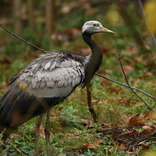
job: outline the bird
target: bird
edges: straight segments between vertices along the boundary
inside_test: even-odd
[[[91,53],[87,56],[75,51],[60,50],[56,50],[46,51],[31,62],[22,70],[13,77],[9,82],[10,86],[8,90],[0,99],[0,132],[3,133],[2,140],[4,141],[21,125],[31,119],[44,113],[48,111],[56,105],[62,103],[79,85],[82,89],[90,82],[93,77],[95,73],[99,68],[102,62],[103,54],[100,48],[97,43],[93,40],[91,36],[96,33],[101,33],[105,32],[110,33],[114,33],[114,32],[102,26],[100,22],[95,20],[91,20],[84,23],[82,27],[82,36],[83,40],[87,43],[91,50]]]

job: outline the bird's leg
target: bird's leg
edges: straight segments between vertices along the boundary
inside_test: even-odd
[[[46,144],[47,152],[47,156],[50,156],[50,124],[49,126],[50,122],[50,110],[47,111],[46,123],[45,132]]]
[[[39,156],[39,133],[40,127],[43,117],[43,115],[40,115],[36,125],[35,134],[35,144],[36,152],[36,156]]]
[[[97,122],[97,116],[92,104],[91,97],[91,88],[92,84],[90,82],[86,87],[87,91],[87,95],[88,107],[93,119],[94,123]]]

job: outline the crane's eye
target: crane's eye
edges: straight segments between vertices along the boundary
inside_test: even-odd
[[[99,24],[94,23],[93,26],[95,27],[99,27]]]
[[[93,26],[97,26],[98,25],[94,23]]]

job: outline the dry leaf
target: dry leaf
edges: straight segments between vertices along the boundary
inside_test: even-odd
[[[144,125],[145,123],[145,118],[139,118],[139,116],[137,115],[135,116],[130,118],[129,123],[131,125],[136,125],[134,126],[139,125]]]
[[[96,149],[96,148],[93,144],[89,143],[85,143],[84,146],[91,149]]]
[[[151,148],[149,147],[151,146],[147,145],[142,144],[141,147],[142,145],[142,150],[146,150]]]

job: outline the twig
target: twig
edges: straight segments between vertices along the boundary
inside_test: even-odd
[[[89,83],[86,87],[87,91],[87,95],[88,107],[93,119],[94,123],[98,120],[97,119],[96,113],[92,105],[91,96],[91,83]]]
[[[120,82],[114,80],[110,78],[104,76],[98,73],[94,74],[96,75],[103,78],[113,82],[120,85],[125,87],[130,88],[129,86]],[[155,100],[156,100],[156,97],[153,96],[137,88],[131,86],[131,88],[142,93]]]
[[[154,36],[151,31],[150,27],[147,21],[143,8],[141,0],[138,0],[138,2],[140,6],[141,11],[145,20],[147,27],[148,28],[153,40],[153,41],[156,46],[156,40]],[[154,21],[153,20],[153,22],[154,22]]]
[[[19,152],[21,154],[25,156],[28,156],[26,155],[18,149],[15,147],[10,147],[13,148]]]
[[[1,27],[7,32],[20,40],[27,44],[28,44],[33,47],[41,51],[42,52],[46,53],[46,51],[42,49],[27,41],[21,38],[8,30],[2,25],[0,24]]]
[[[28,156],[26,155],[18,149],[15,147],[7,147],[1,154],[0,156],[3,156],[4,153],[10,149],[15,149],[16,150],[21,154],[25,156]]]
[[[10,147],[7,147],[0,155],[1,156],[3,156],[4,153],[10,149]]]
[[[120,49],[119,48],[118,39],[117,41],[117,48],[118,54],[118,58],[122,72],[126,81],[127,84],[133,93],[140,98],[140,100],[146,104],[149,109],[153,111],[153,109],[149,106],[147,102],[140,97],[133,89],[133,87],[132,89],[129,83],[125,73],[124,70],[121,60]]]

